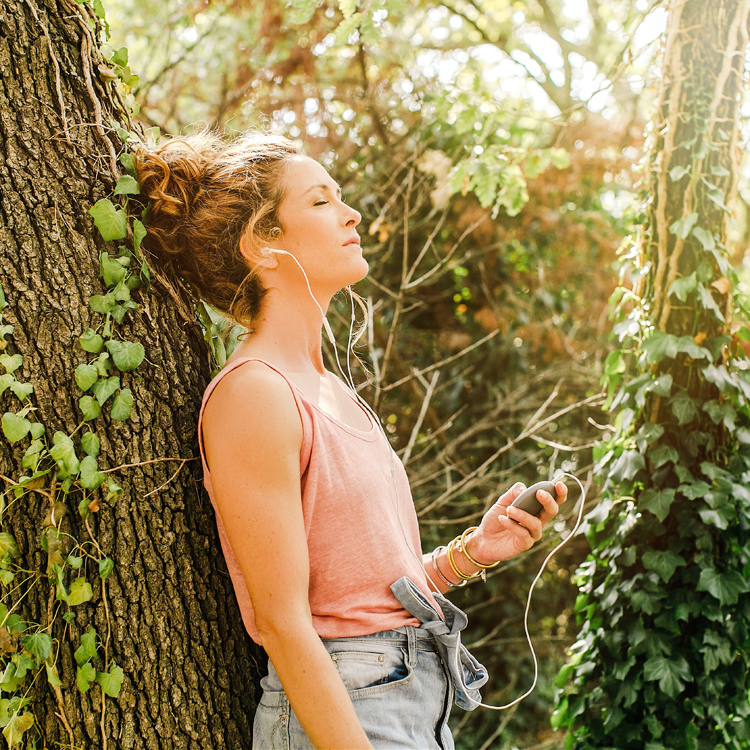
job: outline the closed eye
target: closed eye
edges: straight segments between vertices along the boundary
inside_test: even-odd
[[[328,203],[328,201],[319,201],[314,204],[314,206],[323,205]]]

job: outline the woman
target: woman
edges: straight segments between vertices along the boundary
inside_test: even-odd
[[[324,168],[283,137],[250,133],[229,144],[205,132],[169,140],[136,156],[141,193],[150,200],[145,249],[189,283],[201,298],[249,330],[204,394],[199,426],[205,485],[215,509],[222,545],[248,633],[269,655],[269,671],[254,724],[253,748],[453,748],[447,722],[452,702],[472,691],[456,670],[466,669],[470,659],[448,643],[466,620],[441,594],[528,548],[540,538],[543,526],[558,513],[558,505],[549,493],[537,494],[544,510],[539,519],[509,506],[525,487],[517,482],[484,516],[480,526],[423,557],[417,520],[404,468],[373,417],[350,388],[325,368],[321,347],[322,314],[338,291],[363,279],[368,271],[356,229],[362,216],[341,200],[341,191]],[[487,680],[474,662],[474,688]],[[565,484],[557,484],[558,502],[566,500]]]

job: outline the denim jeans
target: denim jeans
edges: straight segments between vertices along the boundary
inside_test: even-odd
[[[352,700],[356,714],[369,740],[377,750],[409,749],[418,750],[454,750],[454,742],[447,723],[453,701],[454,685],[439,653],[434,636],[424,628],[405,626],[362,636],[322,640],[337,668]],[[260,681],[263,693],[255,716],[253,730],[253,750],[311,750],[313,746],[291,708],[273,665],[269,660],[269,674]]]

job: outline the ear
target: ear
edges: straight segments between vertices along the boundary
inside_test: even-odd
[[[278,264],[278,259],[272,254],[264,250],[263,246],[258,247],[256,243],[252,243],[245,232],[240,238],[239,247],[241,253],[252,266],[256,268],[275,268]]]

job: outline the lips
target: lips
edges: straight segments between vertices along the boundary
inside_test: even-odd
[[[343,244],[346,246],[353,244],[360,245],[360,239],[361,238],[357,237],[353,238]]]

